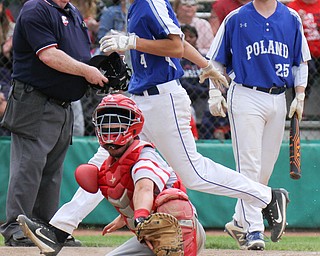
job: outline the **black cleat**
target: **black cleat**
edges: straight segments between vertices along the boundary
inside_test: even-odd
[[[43,254],[47,256],[53,256],[57,255],[62,248],[64,244],[59,243],[54,232],[46,226],[43,224],[38,223],[34,221],[32,221],[25,216],[23,215],[19,215],[17,219],[17,220],[21,226],[23,231],[25,235],[31,239],[38,247],[41,250],[41,254]]]
[[[281,189],[272,189],[272,197],[271,201],[267,206],[266,208],[262,210],[264,216],[268,222],[269,226],[271,230],[271,240],[274,242],[278,242],[281,237],[283,234],[287,224],[286,221],[286,212],[287,206],[290,201],[288,196],[288,192],[284,189],[280,188]]]

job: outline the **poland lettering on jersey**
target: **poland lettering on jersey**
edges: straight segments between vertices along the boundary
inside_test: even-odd
[[[288,46],[285,44],[272,40],[260,40],[259,42],[255,42],[251,45],[246,46],[247,54],[247,60],[251,60],[251,55],[257,56],[261,54],[269,54],[281,56],[284,58],[288,59],[289,54],[288,53]]]
[[[268,88],[272,86],[282,86],[293,87],[294,83],[294,79],[292,73],[292,66],[299,66],[301,62],[307,61],[311,58],[307,42],[304,36],[301,21],[299,15],[293,10],[278,2],[274,13],[270,17],[266,18],[259,14],[255,9],[252,2],[251,2],[230,13],[224,20],[220,27],[208,53],[206,57],[225,65],[228,74],[233,77],[236,83]]]

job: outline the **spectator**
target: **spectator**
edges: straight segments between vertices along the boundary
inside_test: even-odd
[[[186,90],[191,100],[191,107],[193,108],[194,112],[192,116],[191,124],[196,124],[200,125],[202,116],[204,111],[208,110],[207,102],[208,96],[208,80],[204,83],[200,84],[199,81],[200,67],[188,60],[184,58],[182,58],[180,63],[184,71],[184,75],[180,80],[182,85]],[[196,43],[198,36],[196,28],[190,25],[182,25],[181,28],[182,31],[185,35],[185,40],[189,43],[196,48]],[[195,138],[199,136],[197,129],[197,125],[192,127],[193,134]]]
[[[125,31],[126,27],[126,5],[125,0],[113,0],[113,5],[104,8],[100,17],[100,23],[98,33],[98,40],[99,40],[108,33],[111,29],[119,31]]]
[[[173,7],[179,22],[181,26],[187,24],[195,27],[199,36],[198,37],[196,44],[198,50],[203,56],[209,51],[211,43],[214,37],[210,24],[207,20],[200,18],[196,17],[197,5],[197,0],[175,0],[173,4],[175,5]]]
[[[10,1],[7,2],[10,2],[6,10],[7,12],[7,14],[11,21],[15,22],[17,18],[24,3],[28,1],[29,0],[14,0]]]
[[[5,239],[5,246],[30,246],[34,244],[25,236],[16,220],[18,215],[22,214],[48,222],[58,208],[60,196],[60,188],[62,176],[62,167],[71,139],[73,120],[73,114],[70,103],[79,99],[84,95],[87,89],[88,83],[102,86],[109,81],[97,68],[85,64],[90,58],[90,43],[86,28],[79,25],[84,23],[78,10],[66,0],[54,0],[50,1],[34,0],[29,0],[24,5],[17,20],[13,36],[13,87],[2,122],[4,126],[11,131],[10,179],[8,188],[6,206],[6,223],[0,226],[0,231]]]
[[[10,17],[8,17],[8,12],[4,5],[4,1],[0,1],[0,43],[1,47],[0,56],[0,120],[2,119],[5,109],[7,102],[8,95],[10,88],[10,84],[12,69],[12,37],[15,23],[11,21]],[[11,133],[6,129],[0,126],[0,136],[7,136]]]
[[[320,0],[297,0],[290,2],[287,6],[292,8],[298,12],[301,18],[303,25],[304,31],[310,50],[312,58],[308,63],[309,67],[309,74],[308,85],[306,89],[306,97],[308,97],[310,93],[310,89],[314,86],[318,85],[317,80],[319,79],[320,69]]]
[[[251,1],[252,0],[217,0],[212,3],[211,11],[211,15],[209,21],[211,25],[214,36],[215,35],[220,25],[223,20],[227,15],[227,14],[241,6]]]
[[[72,4],[73,4],[78,8],[84,19],[86,25],[88,29],[92,45],[91,48],[95,50],[97,41],[97,34],[99,26],[99,22],[96,19],[97,15],[97,11],[96,0],[72,0]]]
[[[210,114],[207,103],[208,99],[208,81],[205,81],[205,83],[200,83],[198,78],[200,73],[200,69],[197,65],[186,59],[182,57],[181,64],[184,71],[184,75],[180,80],[182,85],[186,90],[190,98],[192,103],[191,105],[195,111],[195,119],[197,126],[199,129],[198,131],[200,139],[230,139],[229,130],[229,122],[227,117],[215,117]],[[196,41],[198,37],[198,34],[194,26],[187,25],[182,25],[181,29],[185,36],[185,40],[189,43],[196,48]]]

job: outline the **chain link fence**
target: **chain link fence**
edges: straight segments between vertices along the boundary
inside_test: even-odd
[[[190,83],[185,87],[192,101],[193,115],[196,125],[199,139],[219,139],[221,140],[230,138],[230,130],[229,123],[227,118],[215,117],[211,116],[208,110],[207,102],[208,96],[207,84],[198,84],[198,72],[197,70],[192,73],[188,71]],[[320,101],[320,59],[314,59],[309,65],[309,82],[306,95],[305,106],[303,120],[301,123],[301,139],[312,140],[320,139],[320,109],[318,105]],[[91,114],[102,98],[102,96],[96,94],[95,90],[89,90],[88,92],[81,100],[83,110],[84,122],[84,136],[94,136],[94,130],[91,121]],[[200,0],[198,3],[198,7],[196,16],[205,19],[209,21],[212,1]],[[11,62],[1,64],[8,69],[0,69],[0,82],[3,89],[8,88],[7,84],[9,83],[7,70],[11,70]],[[104,7],[112,5],[112,1],[108,0],[104,1],[97,1],[97,15],[96,19],[99,20]],[[287,90],[286,95],[287,99],[288,109],[293,98],[291,90]],[[286,131],[284,140],[288,140],[289,119],[286,123]],[[0,135],[8,135],[2,130],[0,130]],[[93,47],[97,47],[97,40],[93,43]],[[2,62],[1,57],[0,62]]]

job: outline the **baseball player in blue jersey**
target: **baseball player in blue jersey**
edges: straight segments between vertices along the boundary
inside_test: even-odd
[[[207,60],[195,49],[189,44],[183,40],[183,34],[168,0],[135,0],[131,5],[128,12],[128,35],[114,33],[101,38],[101,51],[107,52],[131,50],[131,60],[134,72],[129,85],[129,92],[144,116],[145,120],[140,139],[153,143],[164,158],[179,175],[183,183],[187,188],[208,193],[227,196],[240,199],[264,212],[271,227],[271,237],[273,241],[278,241],[283,234],[286,224],[286,209],[289,201],[287,191],[283,189],[273,189],[219,164],[199,154],[189,125],[191,116],[190,100],[186,91],[180,84],[179,79],[183,74],[179,59],[183,57],[195,63],[202,69],[200,77],[203,82],[207,77],[215,85],[227,84],[225,79],[213,66],[211,62]],[[56,255],[54,247],[73,231],[81,221],[103,198],[100,192],[90,195],[80,188],[71,201],[63,206],[49,222],[53,226],[50,235],[51,241],[55,241],[54,245],[35,232],[30,236],[43,252],[50,251],[49,255]],[[107,152],[100,148],[98,152],[90,162],[99,166],[107,158]],[[263,225],[262,218],[259,224]]]
[[[279,154],[284,132],[286,113],[286,106],[285,89],[295,87],[295,97],[290,107],[289,118],[296,112],[301,121],[303,110],[303,106],[308,75],[308,67],[306,62],[310,59],[310,53],[303,32],[301,21],[297,13],[276,0],[255,0],[230,13],[222,23],[206,57],[212,60],[215,67],[222,71],[225,67],[227,73],[232,80],[227,97],[227,105],[219,89],[212,84],[210,86],[209,108],[211,113],[216,116],[224,116],[227,108],[230,121],[234,155],[238,172],[256,181],[266,185],[268,182]],[[238,243],[241,248],[263,250],[265,246],[263,235],[264,229],[261,210],[239,198],[236,205],[233,220],[225,225],[226,230]]]
[[[183,73],[179,58],[183,56],[203,68],[209,64],[186,42],[184,42],[181,30],[168,1],[164,0],[134,0],[128,11],[128,35],[108,35],[101,39],[101,50],[106,52],[130,50],[132,66],[134,72],[130,82],[129,89],[133,99],[142,111],[145,117],[145,122],[141,137],[145,140],[150,141],[155,144],[157,148],[166,160],[180,176],[186,187],[203,192],[240,198],[253,207],[257,207],[253,201],[247,197],[252,193],[243,193],[243,177],[216,163],[200,155],[196,150],[196,146],[189,126],[190,120],[190,101],[185,90],[180,86],[179,79]],[[271,239],[278,241],[280,236],[274,234]],[[263,227],[262,215],[259,219],[259,227]],[[256,54],[256,46],[252,46],[252,55]],[[248,248],[255,249],[250,243]],[[281,54],[288,54],[284,49]],[[215,74],[216,81],[220,78]],[[282,114],[284,118],[285,107]]]

